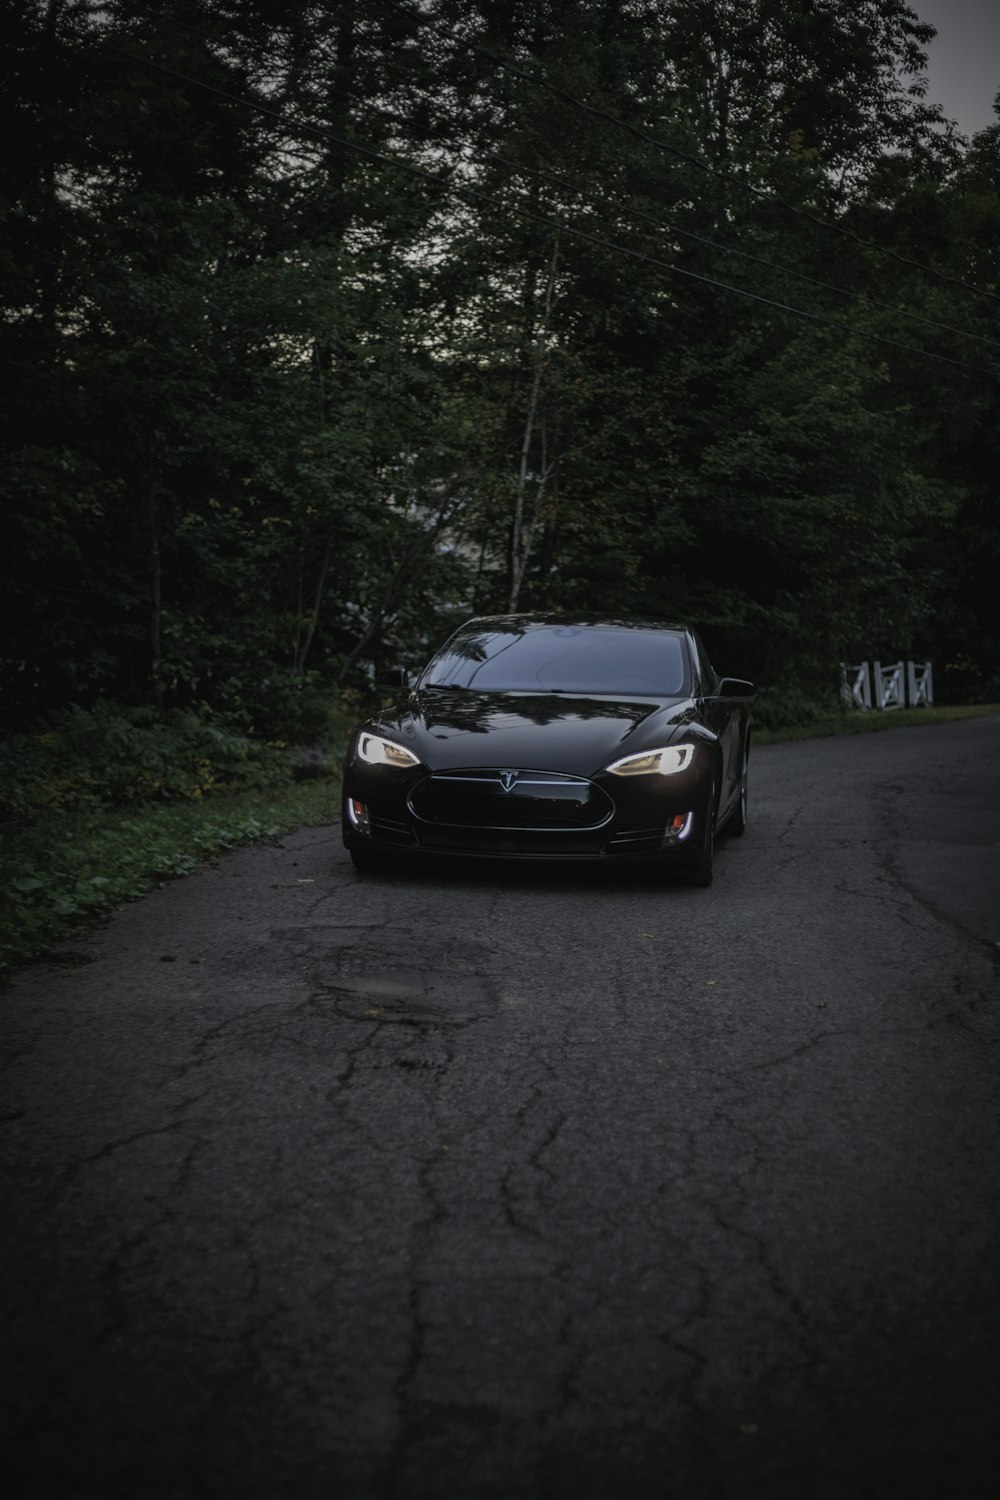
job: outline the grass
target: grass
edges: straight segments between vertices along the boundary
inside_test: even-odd
[[[87,708],[72,706],[53,716],[45,727],[0,738],[0,974],[167,880],[188,875],[226,850],[275,838],[301,825],[333,820],[339,808],[338,767],[349,722],[358,705],[347,701],[330,706],[322,747],[296,752],[285,743],[258,738],[205,709],[183,709],[160,718],[152,709],[101,701]]]
[[[894,710],[889,712],[857,711],[830,714],[799,725],[778,729],[754,728],[753,741],[755,746],[839,735],[849,735],[947,723],[974,718],[1000,715],[1000,704],[983,704]]]
[[[85,927],[115,908],[172,879],[190,874],[219,854],[240,846],[273,839],[300,826],[333,820],[339,809],[339,784],[333,775],[315,780],[204,797],[194,801],[138,804],[127,809],[94,806],[58,809],[49,816],[5,829],[0,869],[4,900],[0,916],[0,975]]]

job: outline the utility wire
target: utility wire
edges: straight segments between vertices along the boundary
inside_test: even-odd
[[[559,174],[517,163],[494,152],[470,153],[469,159],[477,162],[488,161],[511,171],[543,180],[574,193],[598,207],[614,207],[627,216],[731,256],[769,268],[781,275],[853,299],[900,319],[935,328],[989,347],[1000,349],[1000,342],[944,322],[882,301],[857,290],[830,283],[713,238],[683,228],[674,221],[649,214],[640,209],[615,205]],[[714,168],[694,156],[639,132],[646,139],[728,183],[733,183],[766,200],[803,215],[820,226],[847,235],[858,242],[939,277],[946,275],[859,237],[837,225],[827,223],[802,210]],[[448,30],[446,40],[475,51],[524,78],[563,96],[587,112],[602,114],[593,107],[472,42],[464,40]],[[361,108],[392,123],[411,124],[406,116],[333,87],[330,92],[359,104]],[[157,22],[165,21],[204,42],[204,36],[196,27],[134,0],[132,8]],[[379,0],[385,10],[417,19],[402,6],[393,11],[386,0]],[[601,116],[633,132],[636,128],[610,115]],[[441,24],[422,17],[422,23],[439,32]],[[97,3],[95,11],[113,10],[113,5]],[[995,295],[969,285],[969,289],[989,298]],[[460,148],[465,144],[452,136],[444,138]]]
[[[325,128],[302,121],[290,121],[279,111],[258,101],[232,93],[150,58],[141,58],[103,41],[101,47],[133,64],[144,65],[187,84],[271,118],[293,133],[308,134],[452,193],[481,202],[505,212],[559,231],[610,251],[736,295],[814,323],[830,327],[928,359],[987,376],[991,372],[963,361],[940,354],[763,296],[614,242],[522,205],[507,203],[478,189],[455,182],[362,143],[345,138]]]
[[[563,88],[468,39],[460,37],[442,23],[416,13],[405,6],[391,7],[381,0],[385,7],[436,34],[455,47],[470,50],[524,81],[541,88],[590,116],[614,125],[638,139],[680,159],[728,185],[736,187],[761,201],[803,218],[821,229],[836,233],[863,247],[979,296],[1000,302],[996,294],[858,235],[844,226],[821,218],[798,205],[789,202],[730,173],[714,167],[693,154],[662,140],[640,127],[573,95]]]
[[[857,290],[836,285],[711,237],[685,229],[671,219],[653,215],[632,206],[617,204],[605,196],[598,195],[563,175],[522,163],[490,151],[470,152],[467,159],[478,164],[487,162],[498,165],[512,172],[550,183],[600,208],[612,208],[622,215],[726,254],[767,268],[781,275],[845,297],[853,298],[867,306],[887,312],[893,316],[947,332],[999,350],[1000,342],[927,316],[875,299]],[[355,100],[361,109],[392,123],[407,125],[411,122],[404,114],[375,104],[367,100]],[[465,144],[456,136],[446,136],[443,140],[461,149]],[[330,92],[345,98],[352,97],[334,87]]]

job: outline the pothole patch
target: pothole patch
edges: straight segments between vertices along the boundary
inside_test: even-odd
[[[317,1007],[329,1006],[339,1015],[355,1021],[426,1029],[458,1027],[482,1020],[494,1012],[496,1003],[489,984],[478,975],[410,967],[373,970],[340,976],[312,998]]]

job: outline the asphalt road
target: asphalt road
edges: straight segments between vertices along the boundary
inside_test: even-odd
[[[783,1497],[980,1497],[999,1475],[1000,1347],[997,945],[1000,941],[1000,719],[761,749],[754,753],[751,831],[722,845],[712,889],[664,888],[601,873],[455,871],[394,880],[355,876],[332,829],[305,829],[277,847],[243,851],[124,910],[104,929],[23,974],[3,995],[3,1363],[9,1388],[5,1470],[14,1496],[378,1500]]]

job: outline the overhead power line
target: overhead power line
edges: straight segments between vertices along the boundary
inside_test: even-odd
[[[919,357],[984,375],[991,373],[962,360],[940,354],[766,297],[615,242],[518,203],[507,203],[483,191],[436,174],[358,141],[353,141],[326,128],[302,121],[290,120],[280,111],[260,102],[218,87],[149,57],[138,57],[110,43],[102,42],[101,47],[133,64],[146,66],[194,87],[273,119],[289,132],[310,135],[459,196],[484,203],[503,212],[556,230],[609,251],[752,301],[793,316],[908,352]]]
[[[456,47],[472,51],[533,86],[539,87],[590,116],[614,125],[648,144],[681,160],[703,172],[762,201],[806,220],[818,228],[841,235],[854,243],[975,295],[1000,302],[1000,296],[857,234],[845,226],[820,217],[806,209],[745,181],[733,173],[714,167],[699,157],[657,137],[641,127],[581,99],[559,86],[469,39],[459,36],[450,28],[405,6],[391,6],[380,0],[386,9],[407,17],[417,25],[434,33]]]
[[[650,214],[629,204],[620,204],[593,192],[561,174],[515,161],[500,154],[484,151],[468,152],[468,161],[498,165],[512,172],[552,184],[600,208],[610,208],[623,215],[680,237],[771,270],[781,275],[844,297],[850,297],[869,307],[886,312],[894,317],[944,331],[989,347],[1000,349],[1000,342],[945,322],[871,297],[855,289],[839,286],[725,242],[684,228],[671,219]],[[411,122],[403,113],[363,100],[354,100],[361,109],[389,122],[406,126]],[[453,146],[464,147],[464,142],[455,136],[445,137]],[[329,92],[344,98],[351,98],[344,91],[334,88]]]
[[[889,313],[892,317],[934,328],[991,348],[1000,349],[998,341],[940,320],[873,298],[856,289],[839,286],[725,242],[684,228],[672,220],[653,215],[634,207],[615,204],[559,174],[523,164],[489,151],[469,154],[469,159],[478,163],[486,161],[563,188],[600,207],[610,207],[634,219],[737,258],[765,267],[781,275],[854,300],[867,306]],[[814,222],[900,260],[898,253],[859,238],[839,225],[827,223],[715,168],[682,150],[660,141],[659,145],[729,184],[734,182],[757,196],[805,216]],[[448,31],[446,38],[457,46],[468,47],[535,83],[560,93],[564,92],[489,51]],[[333,86],[330,93],[349,99],[364,110],[391,122],[409,126],[412,122],[403,114],[349,94]],[[204,42],[203,32],[178,18],[133,0],[133,8],[155,22],[165,22]],[[425,17],[417,18],[403,6],[393,8],[386,0],[379,1],[388,13],[405,14],[436,31],[447,29]],[[902,257],[906,263],[939,277],[946,274]],[[576,105],[592,113],[598,112],[584,101],[566,94]],[[97,11],[111,11],[113,5],[99,1],[92,8]],[[607,114],[607,118],[629,130],[636,128]],[[994,295],[971,285],[969,289],[989,298]],[[466,144],[453,135],[448,139],[461,149]]]

